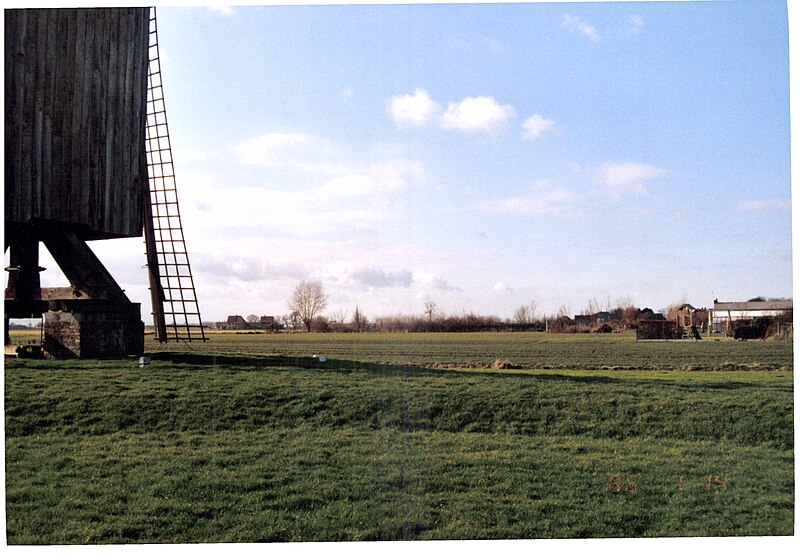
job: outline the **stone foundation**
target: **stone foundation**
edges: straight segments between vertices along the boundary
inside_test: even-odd
[[[141,355],[144,351],[144,323],[140,320],[139,304],[131,304],[127,311],[90,310],[48,311],[44,316],[44,331],[43,348],[46,356],[58,358],[119,358],[134,355]]]

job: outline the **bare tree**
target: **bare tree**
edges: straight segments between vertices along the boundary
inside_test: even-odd
[[[360,311],[358,307],[356,307],[353,316],[352,322],[355,329],[359,333],[363,331],[365,327],[367,322],[367,318]]]
[[[632,304],[622,308],[622,318],[624,323],[627,327],[632,328],[638,324],[639,310],[636,306]]]
[[[251,314],[247,316],[246,319],[248,323],[255,323],[259,321],[259,316],[254,314]]]
[[[516,309],[513,318],[516,323],[521,324],[526,324],[531,323],[535,321],[535,313],[537,308],[537,304],[535,300],[531,300],[530,305],[523,305]]]
[[[425,302],[425,312],[428,317],[428,323],[432,323],[434,314],[437,308],[437,304],[430,300]]]
[[[321,282],[317,281],[303,281],[295,289],[292,299],[289,303],[289,307],[293,312],[298,314],[299,318],[305,326],[308,332],[310,332],[315,316],[327,307],[327,296],[324,292]]]
[[[628,295],[621,297],[617,298],[616,302],[616,306],[621,309],[623,309],[635,307],[635,303],[633,298]]]
[[[530,322],[529,317],[529,311],[527,306],[521,305],[514,313],[513,320],[518,324],[522,324],[522,325],[526,324]]]
[[[330,322],[344,325],[346,318],[345,312],[342,310],[338,310],[330,314],[329,318]]]
[[[538,306],[536,301],[535,300],[531,300],[530,304],[528,306],[529,322],[534,322],[536,319],[536,311]]]

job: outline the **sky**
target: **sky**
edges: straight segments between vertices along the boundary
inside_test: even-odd
[[[319,279],[328,295],[328,314],[351,316],[356,306],[367,315],[422,314],[427,300],[449,315],[467,312],[511,317],[517,307],[536,301],[537,314],[553,314],[563,305],[573,314],[582,312],[592,298],[615,305],[621,297],[657,310],[684,299],[698,307],[759,296],[792,297],[788,22],[785,1],[692,2],[196,7],[157,8],[164,90],[184,229],[203,319],[216,322],[234,314],[282,315],[298,282]],[[150,313],[142,238],[90,244],[133,301],[141,301],[144,318]],[[64,285],[55,265],[46,264],[42,285]]]

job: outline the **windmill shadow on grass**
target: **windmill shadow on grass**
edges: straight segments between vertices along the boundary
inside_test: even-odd
[[[517,371],[513,372],[490,371],[478,369],[472,370],[459,370],[410,364],[392,364],[364,361],[329,358],[322,360],[318,357],[310,356],[256,355],[213,354],[174,352],[155,352],[150,355],[153,362],[168,362],[175,364],[215,367],[256,368],[292,367],[304,369],[346,373],[362,372],[384,376],[411,377],[475,377],[516,380],[527,379],[551,380],[555,379],[583,384],[588,383],[592,384],[625,383],[625,380],[611,377],[594,375],[585,377],[560,374],[556,372],[550,373]]]
[[[458,370],[409,364],[391,364],[363,361],[329,358],[322,361],[317,357],[307,356],[211,354],[180,352],[156,352],[151,354],[151,359],[155,362],[225,368],[226,367],[254,369],[262,368],[289,367],[345,374],[358,373],[394,377],[437,377],[461,378],[474,377],[497,379],[540,381],[557,381],[580,385],[627,385],[634,384],[641,388],[668,385],[681,387],[692,390],[714,389],[735,390],[746,390],[752,387],[752,383],[730,380],[701,380],[691,381],[668,379],[651,379],[614,377],[606,375],[566,375],[555,370],[546,372],[538,371],[534,372],[489,370]]]

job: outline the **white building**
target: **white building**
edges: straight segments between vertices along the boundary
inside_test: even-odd
[[[736,321],[751,320],[761,317],[772,317],[793,312],[793,300],[756,301],[740,302],[720,302],[715,299],[713,308],[709,310],[709,326],[712,332],[730,332],[730,325]]]

